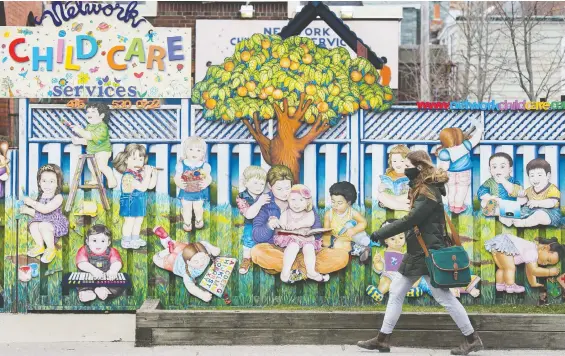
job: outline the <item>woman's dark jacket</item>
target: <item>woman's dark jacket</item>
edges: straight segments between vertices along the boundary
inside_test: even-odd
[[[446,232],[445,225],[444,207],[442,201],[442,195],[445,195],[446,191],[443,183],[437,183],[435,184],[426,184],[429,191],[436,198],[434,200],[423,194],[419,194],[414,201],[412,208],[406,216],[387,225],[374,232],[370,238],[374,241],[380,241],[398,234],[404,232],[406,237],[407,251],[399,268],[398,272],[405,276],[414,276],[429,275],[424,256],[424,252],[418,242],[413,227],[418,226],[424,241],[428,249],[439,249],[445,247]]]

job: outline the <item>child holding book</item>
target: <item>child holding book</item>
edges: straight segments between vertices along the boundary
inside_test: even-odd
[[[288,282],[290,278],[292,266],[301,249],[303,253],[306,272],[308,278],[319,282],[325,282],[329,280],[329,275],[324,275],[319,273],[315,270],[316,258],[316,252],[320,250],[322,245],[321,239],[317,239],[313,236],[303,234],[312,229],[315,222],[315,215],[313,208],[312,196],[310,190],[304,185],[297,184],[292,186],[288,201],[289,205],[288,209],[282,213],[279,220],[281,228],[287,231],[283,232],[279,230],[275,231],[274,244],[284,249],[283,266],[280,277],[282,282]],[[294,230],[297,233],[287,233]]]
[[[501,201],[516,201],[519,193],[522,189],[519,182],[512,176],[513,159],[507,153],[501,152],[497,152],[490,157],[489,162],[489,169],[491,177],[484,182],[478,189],[477,195],[481,203],[484,216],[494,216],[499,215],[499,209]]]
[[[388,167],[384,175],[380,176],[381,182],[378,189],[379,193],[378,198],[379,204],[381,207],[393,210],[406,211],[410,211],[408,196],[409,185],[408,187],[409,180],[404,173],[406,156],[411,151],[406,145],[397,145],[392,148],[388,155]]]

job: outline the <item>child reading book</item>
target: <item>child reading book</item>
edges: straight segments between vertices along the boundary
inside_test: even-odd
[[[310,190],[304,185],[297,184],[292,186],[289,198],[289,207],[281,215],[279,220],[283,231],[279,230],[275,231],[274,241],[275,245],[284,248],[283,266],[280,277],[283,282],[288,282],[291,274],[292,265],[301,249],[303,251],[307,277],[319,282],[325,282],[329,280],[329,275],[322,275],[315,270],[316,256],[316,252],[320,250],[322,245],[322,241],[315,238],[313,233],[310,231],[315,222],[315,215],[313,208],[312,196]]]
[[[381,181],[378,189],[379,193],[378,198],[379,206],[393,210],[409,211],[408,188],[409,179],[404,174],[406,155],[411,151],[406,145],[397,145],[392,148],[388,155],[388,167],[384,175],[379,176]]]

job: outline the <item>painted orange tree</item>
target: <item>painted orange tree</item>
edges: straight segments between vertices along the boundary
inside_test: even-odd
[[[299,180],[300,161],[305,147],[345,116],[354,113],[359,109],[384,111],[392,106],[393,94],[389,87],[379,84],[379,73],[366,58],[352,58],[345,48],[328,49],[316,46],[310,38],[296,36],[283,40],[278,36],[255,34],[250,38],[238,43],[232,56],[225,59],[223,64],[209,67],[205,78],[196,84],[192,94],[192,102],[203,106],[205,119],[220,119],[230,123],[241,119],[259,145],[264,159],[270,165],[280,164],[288,166],[293,171],[295,182]],[[277,119],[277,134],[270,139],[261,131],[261,121]],[[311,124],[311,130],[299,138],[296,133],[303,124]]]

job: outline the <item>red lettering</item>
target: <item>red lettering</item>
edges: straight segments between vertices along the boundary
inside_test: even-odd
[[[25,38],[17,38],[12,41],[9,46],[9,53],[11,58],[15,61],[19,63],[21,63],[29,61],[29,57],[28,56],[22,57],[18,56],[15,51],[16,46],[22,43],[25,43]]]

